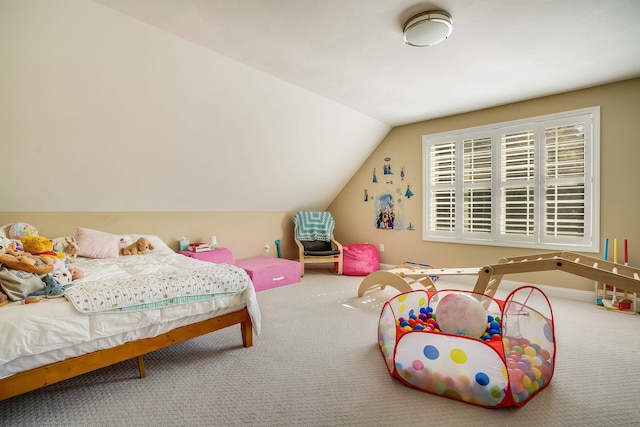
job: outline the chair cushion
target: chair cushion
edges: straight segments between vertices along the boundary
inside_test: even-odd
[[[336,255],[340,254],[340,251],[335,250],[331,250],[329,251],[304,251],[304,255],[307,256],[329,256]]]
[[[333,250],[331,242],[329,241],[314,240],[312,241],[301,241],[305,251],[329,251]]]
[[[340,251],[334,250],[330,241],[322,241],[317,240],[313,241],[301,241],[304,248],[304,256],[327,256],[336,255],[340,254]]]

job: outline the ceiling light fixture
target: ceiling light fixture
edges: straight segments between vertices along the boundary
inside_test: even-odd
[[[424,12],[416,15],[411,18],[405,23],[403,32],[405,43],[411,46],[418,47],[432,46],[443,41],[448,38],[452,31],[452,17],[446,12],[441,10]]]

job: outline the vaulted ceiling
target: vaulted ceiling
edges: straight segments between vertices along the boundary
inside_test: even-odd
[[[66,188],[53,181],[25,183],[36,194],[24,195],[6,189],[2,209],[46,211],[289,211],[326,208],[393,127],[640,76],[640,0],[440,0],[436,1],[376,0],[4,0],[0,1],[0,40],[2,79],[0,86],[0,137],[14,142],[2,152],[5,158],[16,158],[24,152],[46,152],[52,162],[73,162],[77,176],[90,177],[78,182],[70,199]],[[453,18],[453,32],[445,42],[426,48],[410,47],[403,42],[402,25],[418,12],[445,9]],[[22,172],[18,163],[10,161],[4,174],[15,177]],[[188,185],[175,177],[178,169],[190,171]],[[154,165],[153,174],[139,168],[142,162]],[[52,141],[58,150],[50,154]]]
[[[432,2],[397,0],[132,0],[94,0],[100,3],[348,107],[389,125],[395,126],[640,76],[640,0],[441,0]],[[453,32],[446,42],[426,48],[415,48],[404,44],[402,36],[403,23],[421,11],[445,9],[453,17]]]

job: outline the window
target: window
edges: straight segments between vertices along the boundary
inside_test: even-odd
[[[499,124],[423,136],[423,177],[424,183],[423,240],[559,250],[599,252],[599,106],[585,109]]]

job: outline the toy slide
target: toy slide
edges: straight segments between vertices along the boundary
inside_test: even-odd
[[[437,269],[431,268],[427,268],[417,265],[412,265],[402,264],[394,267],[388,270],[382,270],[371,273],[362,281],[358,291],[358,296],[362,297],[367,291],[378,288],[384,289],[387,286],[391,286],[402,292],[408,292],[413,290],[412,285],[416,284],[420,284],[427,290],[437,290],[431,276],[448,275],[475,275],[479,274],[480,268],[443,268]]]
[[[364,293],[370,290],[387,286],[393,286],[401,292],[408,292],[413,290],[412,285],[418,283],[428,290],[436,290],[435,285],[429,276],[451,274],[478,275],[473,292],[493,297],[504,275],[519,273],[557,270],[576,275],[625,290],[632,293],[640,293],[640,269],[567,251],[563,252],[553,252],[526,256],[502,258],[499,263],[489,265],[479,268],[463,268],[429,269],[414,266],[400,265],[389,270],[374,272],[361,281],[357,296],[362,297]]]

